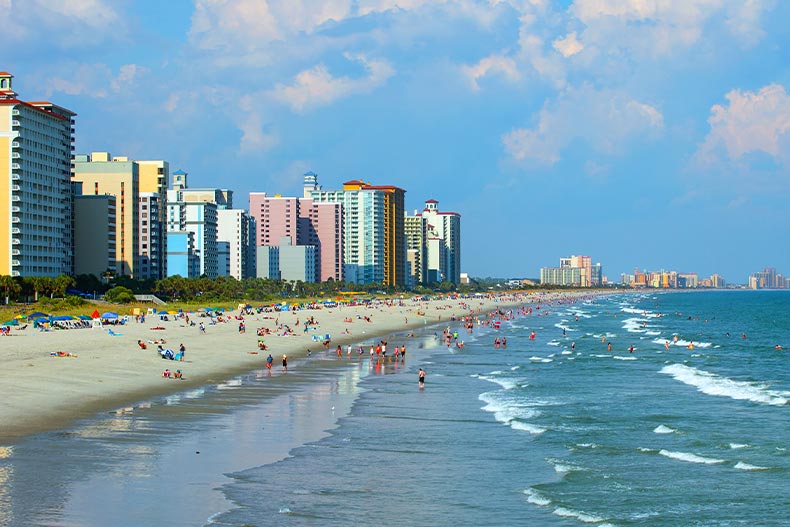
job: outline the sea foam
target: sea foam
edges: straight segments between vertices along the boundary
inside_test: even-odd
[[[676,430],[673,429],[664,425],[660,425],[654,429],[654,433],[659,434],[670,434],[675,432]]]
[[[661,455],[669,458],[687,462],[701,464],[719,464],[724,462],[725,460],[704,457],[689,453],[681,452],[675,452],[662,449],[657,452]]]
[[[769,470],[769,468],[760,466],[753,465],[739,461],[734,467],[735,468],[741,470],[748,471],[752,471]]]
[[[542,506],[546,506],[551,504],[551,500],[546,497],[538,491],[529,487],[522,492],[527,496],[527,501],[535,505]]]
[[[600,523],[606,520],[605,519],[591,514],[563,507],[558,507],[553,511],[555,515],[562,517],[574,518],[584,523]]]
[[[700,392],[710,395],[726,397],[738,400],[747,400],[758,403],[779,406],[788,404],[790,400],[790,392],[778,391],[768,389],[764,386],[755,383],[743,381],[737,381],[698,369],[680,364],[674,364],[663,367],[659,372],[670,375],[677,380],[688,385],[695,386]]]

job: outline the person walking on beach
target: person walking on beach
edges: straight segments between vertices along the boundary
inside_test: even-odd
[[[424,388],[425,378],[425,372],[421,367],[419,370],[418,377],[419,388]]]
[[[284,355],[282,357],[282,368],[283,372],[287,372],[287,357],[288,356]]]
[[[266,365],[268,372],[269,375],[271,375],[271,370],[273,363],[273,358],[271,354],[269,354],[266,360]]]
[[[202,321],[199,325],[199,330],[201,334],[205,334],[205,327]]]

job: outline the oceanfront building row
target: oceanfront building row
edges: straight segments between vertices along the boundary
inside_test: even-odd
[[[599,287],[606,283],[601,264],[596,262],[593,266],[591,256],[571,255],[573,256],[560,258],[560,263],[559,267],[545,267],[540,269],[540,283],[544,285],[552,285],[582,287]]]
[[[304,174],[303,197],[285,197],[252,191],[248,210],[233,207],[233,190],[188,187],[188,173],[179,170],[171,174],[167,160],[136,160],[103,152],[74,154],[74,112],[47,102],[23,102],[12,89],[12,74],[0,71],[0,276],[46,276],[91,274],[104,277],[121,274],[137,279],[159,279],[167,276],[258,277],[310,282],[330,280],[407,287],[444,282],[460,283],[460,214],[439,211],[437,201],[428,199],[423,210],[408,216],[405,212],[405,189],[353,180],[343,184],[342,190],[322,190],[315,173]]]

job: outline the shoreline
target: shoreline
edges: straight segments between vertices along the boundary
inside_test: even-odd
[[[0,409],[0,441],[10,443],[36,433],[66,428],[77,420],[144,400],[222,382],[265,367],[265,358],[270,352],[275,360],[273,370],[279,375],[281,355],[287,354],[292,372],[307,358],[307,348],[319,353],[325,347],[312,336],[331,334],[330,352],[339,345],[363,345],[366,357],[371,340],[390,334],[438,325],[463,316],[484,316],[501,308],[507,309],[533,302],[547,301],[568,295],[531,293],[486,297],[393,302],[366,306],[346,306],[328,309],[265,313],[244,317],[247,332],[238,333],[238,311],[230,312],[230,322],[208,325],[208,318],[193,318],[206,324],[206,334],[201,336],[197,326],[189,327],[181,320],[162,322],[155,316],[138,325],[132,318],[128,324],[101,328],[40,332],[31,328],[2,337],[6,361],[1,374],[0,395],[6,403]],[[256,328],[263,327],[275,330],[278,322],[294,327],[312,316],[321,324],[317,329],[292,336],[257,336]],[[177,350],[182,341],[187,349],[185,362],[163,360],[157,355],[155,345],[149,344],[147,350],[138,349],[137,340],[155,340],[167,338],[166,348]],[[164,379],[160,374],[165,367],[183,370],[184,380]],[[77,357],[51,357],[50,353],[59,351],[70,353]],[[257,351],[258,338],[263,338],[270,349]],[[394,345],[407,344],[407,357],[413,357],[415,350],[405,340]],[[154,326],[165,326],[164,331],[151,331]],[[109,327],[122,336],[110,336]]]

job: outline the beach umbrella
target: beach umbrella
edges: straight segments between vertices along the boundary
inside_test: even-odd
[[[28,317],[26,316],[21,314],[14,317],[16,319],[25,319]]]
[[[103,319],[116,319],[118,318],[118,314],[113,312],[106,312],[101,315],[102,320]]]
[[[81,320],[87,321],[91,320],[91,317],[86,315],[78,315],[77,318]]]
[[[52,320],[56,321],[60,321],[73,320],[73,318],[72,316],[64,315],[62,316],[57,316],[52,318]]]
[[[42,317],[47,317],[49,316],[45,313],[41,312],[33,312],[26,317],[29,319],[36,319]]]
[[[100,318],[99,310],[95,309],[91,316],[91,318],[96,319]]]
[[[161,315],[162,314],[168,314],[168,312],[164,310],[161,310],[157,313]]]
[[[40,324],[45,323],[49,323],[50,321],[51,320],[47,317],[41,317],[36,319],[33,321]]]

